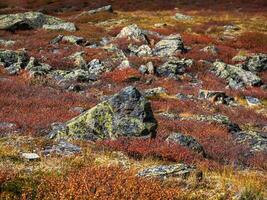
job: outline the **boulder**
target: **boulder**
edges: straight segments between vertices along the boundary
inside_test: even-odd
[[[218,62],[218,61],[213,63],[213,66],[211,70],[219,77],[226,80],[229,86],[236,89],[241,88],[244,86],[260,86],[262,83],[261,79],[258,76],[251,72],[245,70],[240,67],[234,65],[230,65],[222,62]]]
[[[267,54],[257,54],[255,55],[254,55],[250,57],[249,56],[247,60],[246,60],[244,64],[244,68],[250,71],[255,72],[259,72],[267,70]]]
[[[36,58],[32,57],[31,57],[26,67],[25,66],[25,70],[29,71],[30,76],[34,77],[36,76],[40,76],[48,74],[49,72],[52,68],[50,65],[44,63],[40,63]]]
[[[133,24],[123,28],[120,33],[115,37],[118,38],[125,38],[139,42],[149,43],[148,42],[147,36],[144,34],[143,30],[142,30],[135,24]]]
[[[44,15],[43,13],[37,12],[24,12],[26,13],[9,14],[0,16],[0,29],[5,30],[9,30],[13,31],[21,29],[25,30],[26,29],[34,29],[41,28],[57,30],[74,31],[76,31],[76,28],[74,24],[69,22],[66,22],[58,18],[52,16]]]
[[[150,104],[140,92],[135,88],[130,86],[123,89],[123,90],[109,98],[109,99],[100,103],[94,107],[71,120],[66,123],[66,128],[62,128],[56,133],[58,134],[53,134],[50,138],[64,139],[78,138],[89,139],[87,138],[100,139],[115,139],[122,136],[127,137],[133,137],[154,136],[157,127],[157,123],[153,115]]]
[[[139,67],[139,71],[143,74],[154,74],[155,73],[155,69],[153,63],[152,62],[148,62],[146,65],[142,65]]]
[[[80,69],[75,69],[71,70],[55,70],[50,73],[50,77],[51,76],[58,81],[76,81],[80,82],[95,81],[96,79],[96,77],[88,72],[88,70]]]
[[[196,169],[188,165],[181,163],[178,164],[168,165],[163,165],[151,167],[139,171],[137,175],[141,177],[157,178],[161,178],[176,177],[185,178],[189,176],[194,170]]]
[[[27,64],[29,60],[29,58],[25,50],[19,50],[15,51],[9,50],[0,50],[0,62],[3,63],[4,67],[6,68],[16,63],[20,63],[20,67],[25,67]]]
[[[156,72],[159,76],[176,77],[176,75],[182,75],[185,71],[185,69],[193,64],[193,61],[190,59],[182,59],[172,58],[170,59],[162,65],[156,68]]]
[[[89,62],[87,66],[89,73],[94,75],[95,76],[99,76],[103,73],[109,71],[109,68],[103,64],[100,60],[96,59],[93,59],[93,60]]]
[[[171,56],[177,53],[185,52],[184,44],[182,40],[182,37],[178,34],[174,35],[167,36],[165,37],[156,44],[154,49],[153,51],[155,55],[163,57],[167,56]]]
[[[172,143],[178,144],[188,148],[196,152],[205,156],[204,148],[203,147],[196,139],[189,135],[185,135],[180,133],[171,133],[166,140],[167,142]]]
[[[152,49],[147,45],[142,45],[138,47],[138,46],[129,45],[129,50],[139,57],[150,56],[152,55]]]

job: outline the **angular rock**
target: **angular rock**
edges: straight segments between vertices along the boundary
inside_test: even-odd
[[[143,74],[154,74],[155,73],[155,69],[153,63],[152,62],[148,62],[146,65],[142,65],[139,67],[139,71]]]
[[[141,177],[160,178],[176,177],[185,178],[189,176],[194,170],[196,169],[188,165],[180,163],[180,164],[167,165],[163,165],[147,168],[143,170],[139,171],[137,175]]]
[[[109,71],[109,68],[103,64],[100,60],[96,59],[93,59],[93,60],[89,62],[87,67],[90,74],[93,74],[94,76],[98,76],[105,72]]]
[[[221,62],[214,62],[211,70],[219,77],[225,79],[228,83],[228,85],[232,88],[237,88],[235,89],[241,88],[244,86],[258,86],[262,84],[260,77],[259,77],[253,73],[245,70],[239,67],[233,65],[229,65],[225,63]]]
[[[123,136],[127,137],[131,137],[154,136],[157,127],[157,123],[154,117],[149,103],[136,88],[130,86],[125,88],[124,89],[107,100],[99,104],[75,118],[67,122],[66,123],[66,130],[60,131],[52,138],[62,139],[81,138],[85,139],[93,137],[99,139],[114,139]]]
[[[148,42],[147,36],[142,32],[144,31],[140,29],[136,24],[133,24],[123,28],[120,33],[115,37],[118,38],[126,38],[139,42],[149,43]]]
[[[248,105],[251,106],[260,106],[261,105],[261,101],[257,98],[250,96],[246,96],[245,98],[247,102]]]
[[[250,57],[249,56],[247,60],[244,64],[245,69],[246,69],[253,72],[259,72],[267,70],[267,54],[258,54],[254,55]]]
[[[35,153],[22,153],[21,157],[22,155],[22,159],[23,158],[29,161],[39,160],[40,158],[41,157],[37,154]]]
[[[112,5],[106,5],[108,6],[104,6],[96,9],[91,10],[86,13],[90,14],[95,14],[101,12],[108,12],[112,13],[113,11]]]
[[[39,62],[36,58],[32,57],[31,56],[30,60],[25,68],[25,70],[28,70],[30,75],[30,76],[34,77],[36,76],[40,76],[48,74],[48,72],[53,68],[50,65],[42,63],[39,63]]]
[[[216,115],[194,115],[186,117],[182,117],[179,119],[184,120],[193,120],[207,122],[214,122],[227,125],[232,125],[232,123],[228,117],[224,115],[218,114]]]
[[[181,145],[190,149],[205,156],[205,154],[203,146],[199,144],[199,143],[196,139],[189,135],[185,135],[180,133],[171,133],[166,140],[167,142],[174,143]]]
[[[29,58],[25,50],[19,50],[15,51],[9,50],[0,50],[0,63],[1,61],[4,65],[4,67],[8,67],[13,64],[18,63],[22,64],[21,65],[20,67],[25,67],[27,64],[29,60]]]
[[[0,29],[9,30],[13,31],[21,29],[34,29],[41,28],[57,30],[76,31],[76,27],[73,23],[65,22],[62,20],[58,18],[52,16],[44,15],[43,13],[37,12],[24,12],[26,13],[9,14],[0,16]]]
[[[234,99],[233,98],[226,95],[225,92],[221,91],[216,91],[204,90],[200,90],[199,92],[199,96],[197,96],[201,99],[206,99],[214,103],[218,103],[225,104],[229,105],[234,103]]]
[[[96,77],[88,72],[87,70],[81,69],[76,69],[72,70],[55,70],[50,73],[50,75],[58,81],[75,81],[82,82],[91,81],[95,81],[96,79]]]
[[[167,56],[171,56],[177,53],[185,52],[184,44],[182,40],[182,37],[178,34],[174,35],[172,35],[164,37],[163,39],[156,44],[154,50],[153,49],[154,55],[155,55],[163,57]]]
[[[63,36],[62,39],[63,42],[68,42],[68,43],[80,45],[80,44],[85,43],[85,39],[83,37],[79,37],[71,35],[67,35],[69,36]]]
[[[152,55],[152,49],[147,45],[141,45],[140,47],[131,45],[128,46],[129,50],[139,57],[150,56]]]
[[[167,92],[165,88],[161,87],[156,87],[158,88],[154,88],[145,90],[144,95],[146,98],[156,98],[162,96],[167,95]]]
[[[193,61],[190,59],[182,59],[172,58],[168,61],[166,62],[162,65],[156,68],[156,72],[159,76],[176,77],[176,75],[182,75],[185,71],[185,69],[193,64]]]

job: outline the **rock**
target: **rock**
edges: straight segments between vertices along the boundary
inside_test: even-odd
[[[227,125],[232,125],[232,123],[228,117],[224,115],[218,114],[214,115],[194,115],[186,117],[180,117],[181,120],[193,120],[207,122],[213,122],[222,124]]]
[[[175,95],[177,99],[178,98],[180,100],[193,100],[196,98],[192,95],[190,95],[179,93]]]
[[[249,58],[246,56],[241,55],[237,55],[233,57],[232,60],[234,62],[243,62],[247,60]]]
[[[241,88],[244,86],[260,86],[262,83],[261,79],[258,76],[251,72],[245,70],[239,67],[233,65],[229,65],[225,63],[221,62],[214,62],[211,70],[219,77],[224,79],[227,81],[229,86],[236,89]]]
[[[112,13],[113,11],[112,5],[106,5],[108,6],[104,6],[96,9],[91,10],[85,13],[90,14],[95,14],[101,12],[108,12]]]
[[[147,45],[142,45],[139,47],[131,45],[128,46],[129,50],[139,57],[150,56],[152,55],[152,49]]]
[[[224,29],[226,32],[231,32],[240,30],[240,27],[236,26],[238,25],[228,24],[230,25],[226,25],[225,24]]]
[[[192,20],[193,18],[193,17],[179,13],[176,13],[175,15],[175,19],[178,20]]]
[[[55,70],[50,73],[50,77],[51,76],[58,81],[76,81],[81,82],[94,81],[98,79],[93,75],[91,74],[86,70],[82,69],[74,69],[72,70]]]
[[[171,56],[177,53],[185,52],[185,50],[183,42],[181,36],[178,34],[174,35],[167,36],[165,37],[156,44],[154,49],[153,51],[155,55],[163,57],[167,56]]]
[[[67,122],[66,123],[66,130],[58,131],[57,135],[52,138],[61,139],[82,138],[84,139],[93,137],[99,139],[114,139],[122,136],[135,137],[150,136],[154,136],[157,127],[157,123],[154,117],[149,103],[136,88],[130,86],[125,88],[121,91],[108,99],[99,104],[75,118]]]
[[[115,37],[118,38],[126,38],[139,42],[149,43],[148,42],[147,36],[142,32],[144,31],[140,29],[136,24],[133,24],[123,28],[120,33]]]
[[[144,95],[146,98],[157,98],[162,96],[167,95],[167,92],[165,88],[161,87],[156,87],[158,88],[154,88],[145,90]]]
[[[166,27],[168,25],[165,23],[157,23],[153,25],[157,28]]]
[[[63,40],[61,39],[65,36],[63,35],[59,35],[57,36],[50,41],[50,44],[54,44],[53,45],[57,44]]]
[[[76,31],[76,27],[73,23],[65,22],[62,20],[58,18],[52,16],[44,15],[43,13],[37,12],[24,12],[26,13],[9,14],[0,16],[0,29],[5,30],[9,30],[13,31],[21,29],[34,29],[41,28],[57,30]]]
[[[39,61],[33,57],[31,57],[29,62],[25,68],[25,70],[28,70],[31,77],[40,76],[42,76],[48,74],[49,72],[52,68],[50,65],[42,63],[39,63]]]
[[[88,70],[90,74],[92,74],[97,77],[98,76],[99,76],[103,73],[109,71],[110,69],[104,65],[101,61],[97,59],[94,59],[91,61],[90,62],[87,67],[88,67]]]
[[[162,65],[156,68],[156,72],[159,76],[176,77],[176,75],[182,75],[185,71],[185,69],[193,64],[193,61],[189,59],[182,59],[172,58],[170,59]]]
[[[8,128],[8,130],[16,128],[16,124],[7,122],[0,122],[0,130],[7,130]]]
[[[22,153],[21,157],[22,155],[22,159],[23,158],[29,161],[39,160],[40,158],[41,157],[37,154],[35,153]]]
[[[207,53],[216,54],[220,51],[219,50],[216,46],[213,45],[207,46],[200,50]]]
[[[84,38],[83,37],[79,37],[71,35],[67,35],[69,36],[63,36],[62,39],[63,42],[68,42],[68,43],[80,45],[86,42]]]
[[[225,92],[221,91],[216,91],[204,90],[200,90],[199,93],[198,97],[201,99],[206,99],[214,103],[218,103],[230,105],[234,104],[234,98],[230,97],[225,94]]]
[[[141,177],[161,178],[176,177],[187,178],[195,169],[194,168],[190,166],[185,164],[179,163],[180,164],[167,165],[163,165],[146,168],[146,169],[139,171],[137,175]]]
[[[130,62],[127,58],[125,61],[124,59],[118,67],[118,69],[122,69],[121,70],[123,69],[130,68],[132,67]]]
[[[6,40],[0,39],[0,45],[7,46],[11,46],[15,44],[15,41],[10,40]]]
[[[267,70],[267,54],[257,54],[255,55],[254,55],[250,57],[249,56],[247,60],[246,60],[244,64],[244,68],[250,71],[255,72],[261,72]]]
[[[81,148],[66,141],[61,140],[58,144],[54,145],[51,147],[47,146],[43,152],[46,155],[56,154],[61,155],[67,156],[80,153],[81,152]]]
[[[10,75],[15,75],[19,73],[22,68],[21,69],[22,63],[23,62],[19,61],[18,62],[13,64],[6,68],[5,67],[6,72]]]
[[[199,143],[196,139],[189,135],[185,135],[180,133],[171,133],[166,140],[167,142],[174,143],[181,145],[190,149],[205,156],[205,154],[203,146],[199,144]]]
[[[142,65],[139,67],[139,71],[143,74],[154,74],[155,72],[154,66],[152,62],[148,62],[146,65]]]
[[[2,62],[3,63],[5,68],[6,68],[12,65],[12,64],[19,63],[20,65],[20,67],[25,67],[27,64],[29,60],[29,58],[25,50],[19,50],[15,51],[9,50],[0,50],[0,62]]]
[[[247,102],[248,105],[251,106],[260,106],[261,105],[261,101],[257,98],[250,96],[246,96],[245,98]]]
[[[74,107],[70,109],[70,111],[75,112],[80,114],[86,111],[83,107]]]

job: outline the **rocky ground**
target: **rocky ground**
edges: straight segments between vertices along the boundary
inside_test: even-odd
[[[89,1],[15,1],[9,0],[4,3],[0,2],[0,199],[206,199],[218,199],[259,200],[267,198],[267,17],[267,6],[265,1],[217,1],[168,1]]]

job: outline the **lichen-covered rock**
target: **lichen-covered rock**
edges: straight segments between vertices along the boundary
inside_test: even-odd
[[[233,65],[229,65],[225,63],[221,62],[217,62],[213,63],[212,71],[219,77],[225,79],[228,83],[228,85],[232,88],[240,88],[244,86],[258,86],[262,84],[260,77],[259,77],[253,73],[245,70],[240,67],[235,66]]]
[[[87,14],[95,14],[101,12],[111,12],[112,14],[113,10],[112,5],[109,5],[105,6],[95,9],[88,11],[87,10]]]
[[[25,50],[19,50],[15,51],[9,50],[0,50],[0,63],[1,61],[4,65],[4,67],[8,67],[13,64],[20,62],[21,64],[20,68],[21,67],[25,67],[27,64],[29,60],[29,58]]]
[[[193,150],[194,151],[203,155],[204,157],[205,155],[205,154],[203,146],[199,144],[199,143],[196,139],[189,135],[185,135],[180,133],[171,133],[166,140],[167,142],[174,143],[181,145]]]
[[[152,55],[152,49],[147,45],[142,45],[138,47],[139,46],[129,45],[129,50],[139,57],[150,56]]]
[[[82,37],[78,37],[73,35],[69,35],[67,36],[63,36],[62,39],[63,42],[68,42],[68,43],[80,45],[80,44],[85,43],[85,39]]]
[[[153,63],[152,62],[148,62],[146,65],[142,65],[139,67],[139,71],[143,74],[154,74],[155,73],[155,69]]]
[[[75,81],[82,82],[91,81],[95,81],[96,79],[96,77],[91,74],[86,70],[82,69],[76,69],[72,70],[55,70],[50,73],[50,75],[58,81]]]
[[[200,50],[207,53],[216,54],[220,51],[219,50],[216,46],[212,45],[208,45],[210,46],[207,46]]]
[[[15,44],[15,41],[11,40],[8,40],[0,39],[0,45],[9,46],[11,46]]]
[[[84,53],[83,51],[81,52],[77,52],[67,58],[70,59],[74,61],[74,65],[79,68],[84,69],[88,68],[87,67],[87,64],[84,58],[83,57]]]
[[[163,57],[167,56],[171,56],[175,54],[176,53],[184,52],[185,51],[184,44],[182,38],[179,34],[175,34],[177,35],[172,35],[164,37],[163,39],[156,44],[154,49],[153,51],[155,55]]]
[[[189,176],[189,175],[196,169],[188,165],[181,163],[178,164],[168,165],[163,165],[146,168],[146,169],[139,171],[137,175],[141,177],[157,178],[161,178],[176,177],[185,178]]]
[[[267,55],[265,54],[257,54],[255,55],[254,55],[250,57],[248,57],[248,58],[244,64],[244,68],[250,71],[255,72],[259,72],[267,70]]]
[[[261,102],[258,98],[250,96],[246,96],[245,98],[247,102],[248,105],[251,106],[260,106],[261,104]]]
[[[126,38],[136,41],[141,42],[148,43],[148,41],[147,37],[144,33],[143,30],[142,30],[135,24],[133,24],[123,28],[120,33],[115,37],[118,38]]]
[[[232,123],[228,117],[224,115],[218,114],[216,115],[194,115],[186,117],[182,117],[179,119],[184,120],[193,120],[207,122],[214,122],[227,125],[233,124]]]
[[[109,71],[109,68],[102,63],[101,61],[97,59],[93,59],[93,60],[89,62],[87,66],[89,73],[95,75],[93,76],[98,76],[105,72]]]
[[[9,30],[13,31],[21,29],[33,29],[42,28],[58,30],[75,31],[76,29],[75,25],[73,23],[65,22],[62,20],[58,18],[52,16],[44,15],[43,13],[37,12],[24,12],[26,13],[9,14],[0,16],[0,29]]]
[[[140,92],[135,88],[130,86],[125,88],[124,89],[107,100],[100,103],[94,107],[75,118],[67,122],[66,123],[66,129],[62,131],[60,130],[56,135],[54,134],[52,138],[56,138],[58,139],[63,138],[67,139],[76,138],[80,138],[87,139],[85,138],[110,139],[114,139],[122,136],[129,137],[154,136],[157,124],[150,106],[150,104]]]
[[[26,67],[25,66],[25,70],[29,71],[30,76],[34,77],[36,76],[40,76],[48,74],[48,72],[52,69],[50,65],[44,63],[40,63],[36,58],[32,57],[31,57]]]
[[[162,65],[156,68],[156,71],[159,76],[176,77],[176,75],[182,75],[185,71],[185,69],[193,64],[193,61],[190,59],[182,59],[172,58],[170,59]]]

